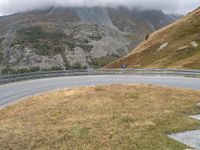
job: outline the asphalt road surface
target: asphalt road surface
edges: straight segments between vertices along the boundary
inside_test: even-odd
[[[139,83],[152,84],[168,86],[186,88],[198,90],[200,90],[200,79],[198,78],[188,78],[180,77],[148,76],[144,76],[122,75],[94,75],[92,76],[82,76],[66,77],[52,78],[33,80],[19,82],[7,84],[5,85],[0,85],[0,107],[2,108],[17,102],[18,101],[28,97],[42,93],[51,91],[64,88],[82,87],[89,86],[101,85],[116,84],[132,84]]]

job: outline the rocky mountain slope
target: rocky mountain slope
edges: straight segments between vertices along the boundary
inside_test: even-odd
[[[200,69],[200,8],[196,10],[172,24],[155,32],[150,35],[148,40],[146,40],[135,49],[134,49],[132,53],[125,57],[107,66],[109,68],[119,68],[121,64],[127,64],[131,68],[141,68],[145,67],[152,68],[177,68],[196,69]]]
[[[75,69],[93,67],[101,67],[129,53],[131,49],[135,47],[150,33],[170,23],[175,20],[170,16],[165,14],[161,11],[151,10],[146,11],[138,10],[131,10],[122,7],[118,8],[96,8],[49,8],[41,10],[36,10],[25,12],[23,12],[9,16],[0,17],[0,69],[3,74],[10,73],[17,73],[42,70],[69,69]]]

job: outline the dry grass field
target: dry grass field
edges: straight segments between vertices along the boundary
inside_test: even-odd
[[[42,149],[47,150],[51,149],[72,150],[182,150],[188,147],[167,137],[168,132],[169,133],[195,129],[200,129],[200,122],[186,116],[200,113],[200,109],[196,104],[200,102],[200,91],[195,91],[184,89],[179,89],[164,87],[149,85],[113,85],[107,86],[61,90],[32,97],[15,105],[10,106],[4,109],[0,110],[0,149],[3,150],[11,149],[15,150],[34,149]]]

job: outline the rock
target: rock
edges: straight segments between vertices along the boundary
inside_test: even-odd
[[[77,47],[73,49],[75,50],[73,51],[71,51],[65,50],[67,60],[69,61],[70,65],[73,65],[78,62],[79,63],[83,65],[84,66],[88,66],[87,59],[88,56],[89,58],[89,53],[85,52],[82,48],[78,47]]]
[[[199,47],[198,46],[198,43],[196,41],[192,41],[194,42],[191,42],[191,45],[195,48]]]
[[[165,48],[166,46],[167,48],[168,42],[167,42],[163,44],[157,49],[160,50],[161,50]]]
[[[169,137],[173,138],[175,140],[185,144],[192,148],[196,149],[200,149],[199,140],[200,142],[200,130],[196,130],[194,131],[187,131],[182,133],[178,133],[169,135]]]
[[[192,115],[194,116],[189,116],[192,118],[198,120],[200,120],[200,115]]]

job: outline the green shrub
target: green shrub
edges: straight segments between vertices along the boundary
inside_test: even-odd
[[[46,56],[50,56],[58,54],[64,51],[65,49],[65,41],[67,41],[68,40],[66,35],[64,32],[60,31],[48,31],[43,28],[44,27],[38,26],[34,26],[32,27],[26,28],[18,30],[16,38],[14,39],[12,44],[11,45],[12,47],[16,45],[23,45],[22,49],[27,46],[27,47],[34,48],[36,53],[37,54]],[[71,43],[70,47],[74,47],[75,46]]]
[[[34,49],[35,47],[36,51],[37,54],[47,56],[45,55],[50,55],[50,52],[51,46],[46,43],[42,43],[38,42],[39,43],[34,43],[33,46]]]
[[[90,39],[98,41],[102,39],[103,37],[100,35],[92,35],[88,37],[90,38]]]
[[[74,64],[71,68],[72,69],[87,69],[87,66],[83,66],[78,62]]]
[[[0,48],[0,64],[2,62],[3,58],[3,54]]]
[[[66,34],[61,31],[54,31],[56,32],[52,32],[50,35],[51,40],[52,39],[59,40],[66,38],[67,38]]]
[[[2,69],[2,73],[3,75],[16,74],[20,74],[34,72],[40,71],[40,68],[38,67],[24,68],[14,69],[9,66],[7,66]]]
[[[39,39],[47,39],[49,37],[49,33],[43,30],[43,28],[39,26],[32,26],[34,27],[25,28],[24,30],[24,28],[17,31],[17,32],[21,37],[22,35],[22,38],[26,41],[31,43],[34,42],[38,42]]]
[[[2,43],[5,38],[0,38],[0,45]]]
[[[66,70],[70,70],[71,68],[71,66],[68,60],[65,55],[66,54],[62,54],[63,62],[64,60],[64,65]]]
[[[98,58],[91,60],[93,61],[89,62],[89,64],[96,68],[100,68],[110,63],[111,62],[112,62],[118,58],[118,56],[114,55],[110,55],[112,56],[106,56],[96,59]]]
[[[35,72],[40,71],[40,67],[39,66],[31,68],[31,72]]]
[[[65,70],[61,67],[53,67],[49,68],[43,69],[40,71],[54,71]]]
[[[2,71],[2,75],[15,74],[15,70],[10,67],[11,66],[7,66],[3,68]]]
[[[91,52],[94,46],[92,45],[77,45],[87,52]]]
[[[56,54],[61,53],[63,52],[64,48],[65,47],[59,46],[55,46],[54,49],[54,51]]]
[[[67,38],[66,34],[64,32],[60,31],[47,31],[41,27],[39,26],[34,26],[36,27],[32,27],[25,29],[23,30],[25,30],[24,34],[21,34],[26,36],[27,36],[27,37],[35,39],[35,40],[40,39],[51,39],[52,41],[55,40],[57,41]],[[27,31],[29,32],[26,32]]]
[[[67,41],[65,42],[68,47],[72,50],[76,47],[76,44],[75,43],[70,41]]]

